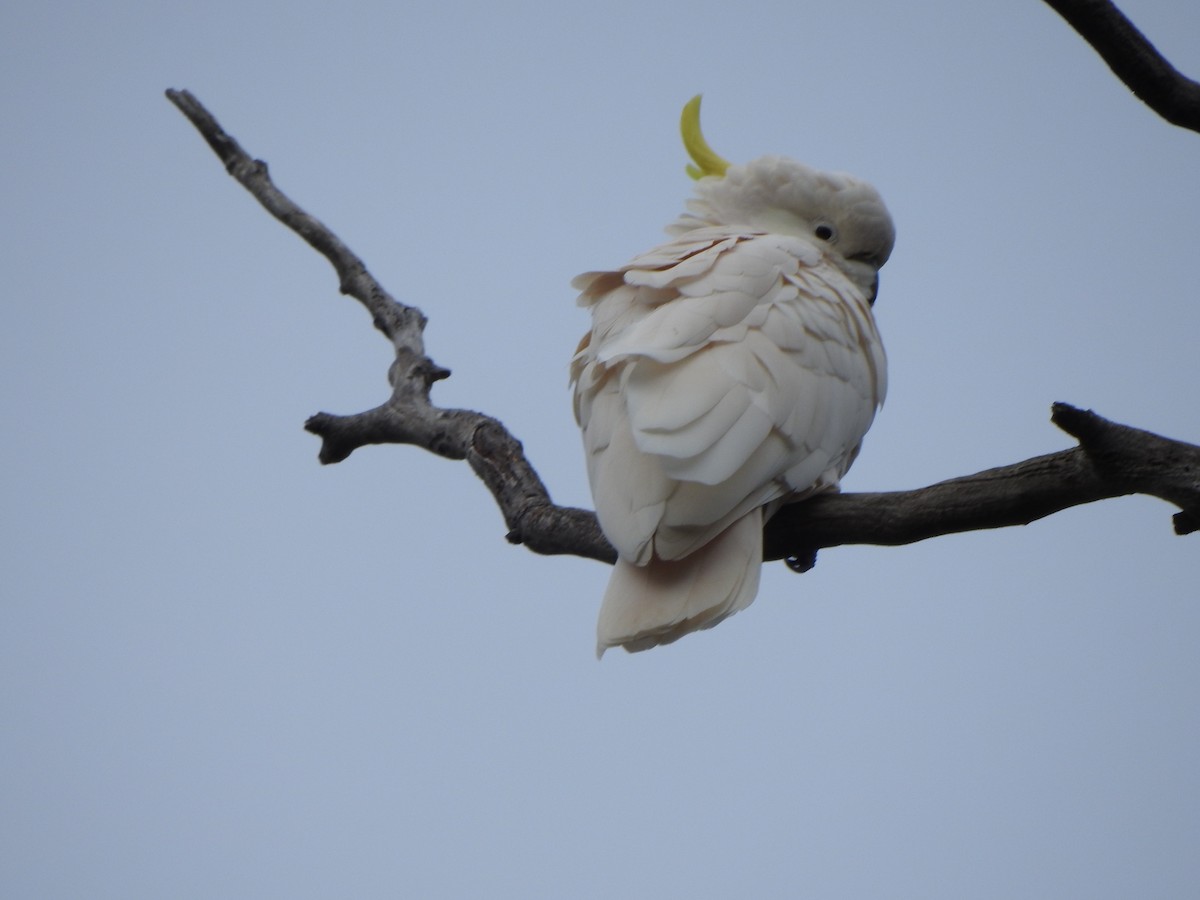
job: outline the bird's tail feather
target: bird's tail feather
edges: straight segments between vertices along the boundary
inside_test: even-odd
[[[597,627],[597,657],[601,657],[608,648],[620,645],[632,653],[670,643],[691,632],[708,628],[750,605],[757,593],[763,553],[763,515],[761,507],[748,513],[707,544],[683,559],[668,561],[653,559],[643,567],[619,559],[606,589]]]

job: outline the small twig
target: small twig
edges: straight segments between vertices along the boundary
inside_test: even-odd
[[[1145,36],[1108,0],[1044,0],[1083,38],[1095,49],[1116,76],[1164,120],[1183,128],[1200,132],[1200,84],[1184,76],[1162,56]]]
[[[207,109],[190,92],[167,89],[166,96],[193,124],[224,164],[228,172],[272,215],[307,242],[332,264],[338,276],[340,291],[360,301],[372,316],[374,324],[392,341],[398,351],[404,349],[424,360],[423,331],[426,319],[419,309],[398,303],[370,274],[362,261],[328,228],[293,202],[275,186],[270,178],[267,163],[252,158],[232,136],[228,135]],[[451,373],[425,360],[428,365],[420,374],[421,380],[433,381],[447,377]]]
[[[950,533],[1025,524],[1068,507],[1135,492],[1157,496],[1182,508],[1175,520],[1180,535],[1200,528],[1200,448],[1105,420],[1093,413],[1056,403],[1053,420],[1081,442],[1076,448],[910,491],[825,495],[782,509],[766,527],[766,559],[786,558],[797,572],[812,567],[817,549],[847,544],[900,545]],[[265,164],[250,158],[190,93],[169,90],[166,95],[186,114],[235,177],[268,210],[330,260],[339,275],[342,291],[360,300],[396,350],[389,374],[393,395],[377,408],[347,417],[318,412],[304,426],[322,439],[321,463],[337,463],[365,444],[411,444],[450,459],[465,459],[491,492],[507,522],[509,540],[542,554],[571,554],[611,563],[617,558],[590,511],[556,506],[519,443],[498,420],[475,411],[439,409],[430,402],[431,385],[451,374],[425,356],[422,334],[426,318],[417,309],[398,303],[375,281],[361,261],[328,228],[293,203],[270,181]]]

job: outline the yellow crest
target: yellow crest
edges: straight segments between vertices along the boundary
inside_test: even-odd
[[[694,164],[688,164],[686,170],[690,177],[697,180],[705,176],[723,176],[731,164],[712,150],[703,136],[700,125],[700,115],[701,95],[697,95],[684,106],[681,117],[681,132],[684,145]]]

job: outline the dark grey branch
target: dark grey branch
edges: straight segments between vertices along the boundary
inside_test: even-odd
[[[391,398],[372,410],[346,417],[321,412],[308,419],[306,429],[322,438],[321,463],[342,462],[357,448],[370,444],[411,444],[451,459],[465,459],[491,492],[507,522],[509,540],[542,554],[571,554],[612,563],[616,556],[590,511],[556,506],[517,441],[499,421],[480,412],[440,409],[430,402],[431,385],[451,374],[426,356],[423,341],[425,318],[418,309],[399,303],[372,278],[363,263],[323,224],[296,205],[272,183],[264,163],[252,159],[189,92],[171,90],[166,95],[194,124],[233,175],[264,207],[328,259],[338,275],[342,292],[358,298],[396,349],[390,372]],[[1079,447],[911,491],[826,495],[781,510],[766,528],[766,559],[786,558],[799,571],[811,566],[817,549],[848,544],[900,545],[950,533],[1023,524],[1072,506],[1137,492],[1159,497],[1181,507],[1174,524],[1180,535],[1200,529],[1200,448],[1106,420],[1092,413],[1056,403],[1052,420],[1079,441]]]
[[[1181,535],[1200,530],[1200,448],[1107,420],[1094,413],[1059,402],[1053,406],[1052,421],[1081,442],[1074,448],[906,492],[829,495],[781,509],[767,528],[766,559],[785,558],[803,570],[817,548],[851,544],[901,545],[951,533],[1027,524],[1064,509],[1095,501],[1133,494],[1146,494],[1166,500],[1185,510],[1174,517],[1175,532]],[[815,537],[805,542],[806,533]]]
[[[1200,132],[1200,84],[1184,76],[1170,64],[1110,0],[1044,0],[1057,12],[1095,49],[1117,77],[1164,120],[1183,128]]]

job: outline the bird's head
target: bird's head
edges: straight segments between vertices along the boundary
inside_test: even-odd
[[[684,144],[693,162],[686,170],[696,180],[695,197],[687,203],[689,211],[670,227],[671,233],[680,234],[695,228],[715,225],[732,226],[803,237],[818,245],[857,283],[870,285],[891,252],[895,238],[894,225],[880,195],[873,186],[846,174],[823,172],[787,158],[768,155],[743,165],[731,164],[713,151],[701,133],[699,118],[701,97],[696,95],[684,108],[680,122]]]

